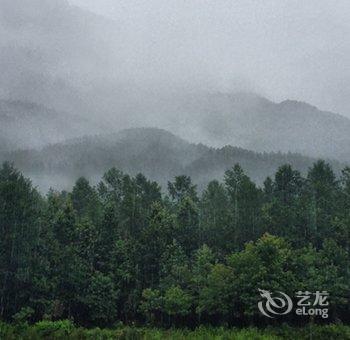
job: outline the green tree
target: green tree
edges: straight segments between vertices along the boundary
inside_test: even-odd
[[[196,191],[196,186],[192,184],[191,178],[187,176],[183,175],[181,176],[176,176],[174,182],[168,182],[168,191],[170,195],[170,196],[175,202],[179,202],[186,197],[188,197],[192,199],[195,203],[198,199]]]
[[[111,325],[115,321],[117,317],[118,307],[118,299],[119,291],[110,277],[96,271],[91,277],[87,290],[83,298],[83,302],[87,308],[88,312],[88,317],[91,322],[96,325],[104,326]]]
[[[306,210],[307,202],[304,198],[305,194],[305,182],[298,171],[292,169],[291,165],[283,165],[277,170],[274,182],[269,181],[265,182],[265,190],[268,196],[267,201],[262,209],[263,222],[265,226],[264,229],[272,234],[284,237],[297,244],[304,244],[304,241],[308,239],[309,234],[307,229],[308,221],[306,217]]]
[[[153,323],[155,323],[158,317],[159,318],[160,317],[162,308],[163,308],[163,298],[161,295],[160,291],[156,289],[154,290],[148,288],[142,291],[142,298],[139,309],[146,318],[148,322]]]
[[[218,253],[226,254],[232,250],[234,246],[232,243],[234,236],[232,227],[230,227],[231,223],[230,216],[230,208],[229,199],[224,186],[217,181],[211,181],[204,192],[203,192],[200,204],[200,236],[201,242],[206,244]]]
[[[73,207],[77,214],[78,218],[82,219],[84,217],[89,219],[96,224],[100,222],[101,214],[101,209],[100,204],[96,190],[90,186],[89,181],[83,177],[80,177],[76,182],[72,190],[71,197]]]
[[[309,212],[310,220],[310,228],[312,231],[312,240],[315,245],[320,248],[324,239],[332,237],[331,229],[330,226],[334,217],[338,215],[341,205],[338,198],[339,196],[339,181],[337,181],[336,177],[330,165],[321,160],[312,165],[314,166],[310,169],[307,176],[309,187],[310,197],[309,199],[311,203]]]
[[[173,242],[167,246],[165,250],[161,256],[160,269],[160,286],[162,290],[164,290],[172,286],[179,286],[182,288],[188,287],[191,278],[191,274],[189,266],[189,260],[182,248],[174,239]]]
[[[226,171],[224,179],[230,202],[231,208],[230,212],[232,233],[235,237],[231,241],[236,250],[242,248],[245,242],[256,239],[260,233],[260,216],[261,196],[261,192],[243,171],[243,169],[237,164],[230,170]]]
[[[195,311],[199,314],[204,314],[217,317],[221,322],[225,320],[229,322],[232,321],[233,317],[234,292],[233,287],[234,277],[232,268],[223,264],[217,263],[211,267],[210,271],[204,283],[199,292],[198,305]]]
[[[4,163],[0,171],[0,232],[1,236],[0,241],[0,317],[8,319],[15,313],[28,304],[34,277],[34,273],[35,249],[39,239],[40,214],[41,206],[41,199],[38,193],[32,186],[30,180],[23,177],[24,176],[8,163]]]
[[[142,260],[141,264],[142,280],[144,287],[148,287],[153,288],[159,284],[159,278],[161,259],[162,255],[166,250],[168,245],[172,243],[174,236],[174,217],[163,207],[159,203],[155,203],[152,207],[152,211],[148,227],[143,230],[142,232],[140,244],[140,249]]]
[[[182,247],[188,256],[198,247],[199,235],[199,210],[197,205],[191,198],[187,196],[182,199],[177,208],[176,219],[177,222],[176,225],[175,237],[177,241]]]
[[[191,310],[192,302],[192,298],[190,294],[177,286],[172,286],[166,290],[164,297],[164,305],[163,307],[164,311],[168,316],[172,317],[175,322],[178,320],[178,317],[183,317],[189,315]]]
[[[237,317],[249,319],[250,317],[259,316],[258,312],[256,307],[259,299],[258,289],[262,289],[272,291],[282,291],[288,294],[294,294],[295,288],[295,278],[291,264],[292,256],[292,250],[289,244],[283,239],[265,233],[259,240],[254,243],[248,243],[243,251],[233,254],[228,257],[228,265],[232,268],[234,280],[232,286],[232,291],[235,292],[235,299],[234,312]]]

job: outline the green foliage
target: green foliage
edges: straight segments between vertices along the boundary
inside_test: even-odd
[[[200,202],[201,224],[200,233],[200,239],[218,253],[226,254],[234,249],[234,245],[235,235],[234,230],[231,225],[231,221],[230,204],[228,194],[223,184],[222,184],[217,181],[213,181],[208,184],[207,189],[203,192],[201,201]]]
[[[309,324],[303,328],[294,328],[283,325],[282,327],[274,328],[259,329],[251,327],[242,329],[236,328],[229,329],[221,327],[217,328],[199,327],[193,330],[183,329],[169,329],[169,330],[150,328],[120,327],[113,329],[103,329],[97,328],[87,329],[75,327],[70,321],[64,320],[65,321],[47,322],[41,322],[25,329],[0,322],[0,338],[8,340],[30,340],[34,339],[39,340],[43,339],[64,340],[68,339],[75,340],[105,340],[113,339],[152,340],[161,340],[165,339],[178,340],[229,339],[246,340],[296,340],[294,339],[307,340],[311,339],[318,340],[330,339],[339,340],[350,340],[350,327],[339,324],[334,324],[321,326]]]
[[[260,217],[261,195],[261,190],[256,187],[256,186],[244,172],[240,165],[236,164],[232,169],[226,171],[224,179],[228,195],[231,208],[230,212],[231,226],[233,233],[233,237],[232,241],[233,249],[240,249],[244,243],[252,239],[255,239],[260,233]]]
[[[160,287],[163,289],[169,288],[170,286],[177,285],[184,288],[188,285],[191,279],[192,275],[191,271],[189,267],[189,261],[181,246],[174,240],[173,243],[168,245],[161,258],[160,269]]]
[[[232,303],[234,295],[233,286],[233,280],[234,278],[232,268],[219,263],[212,266],[203,286],[199,289],[199,299],[196,313],[201,314],[205,313],[209,315],[220,315],[220,317],[226,319],[232,311],[234,307]]]
[[[163,298],[162,298],[159,290],[154,290],[147,288],[142,293],[142,300],[140,306],[140,310],[146,317],[149,322],[154,322],[155,320],[155,314],[160,312],[162,310],[163,302]]]
[[[14,317],[12,317],[15,323],[20,324],[27,323],[33,317],[34,311],[31,307],[22,307],[20,311],[17,313],[12,316]]]
[[[95,272],[91,278],[85,295],[83,301],[87,308],[90,321],[94,324],[108,325],[113,322],[116,318],[117,313],[118,309],[118,298],[119,292],[114,283],[111,277],[98,272]]]
[[[32,187],[31,182],[27,179],[9,164],[5,163],[0,170],[0,277],[0,318],[8,319],[26,305],[31,294],[30,290],[33,283],[33,277],[37,263],[35,249],[39,239],[39,233],[41,206],[42,202],[40,197],[36,190]]]
[[[293,293],[295,286],[295,277],[291,265],[291,261],[293,257],[292,250],[289,244],[282,239],[268,234],[266,234],[255,243],[248,243],[243,251],[238,253],[233,254],[228,257],[228,265],[233,269],[233,280],[232,289],[235,293],[235,297],[234,301],[236,301],[235,312],[238,316],[249,317],[254,315],[259,316],[259,312],[256,307],[258,302],[259,296],[255,293],[260,288],[266,289],[272,291],[282,291],[288,294]]]
[[[184,176],[179,176],[175,177],[175,181],[173,182],[168,182],[168,189],[170,196],[174,201],[179,202],[183,200],[184,198],[188,197],[192,199],[193,201],[197,201],[197,199],[196,186],[192,184],[191,178],[183,175]]]
[[[98,222],[100,213],[101,213],[100,202],[98,198],[97,193],[94,188],[91,187],[89,183],[85,178],[81,177],[76,182],[72,190],[71,196],[72,204],[79,218],[88,218],[96,223]]]
[[[72,332],[74,328],[74,324],[69,320],[62,320],[58,321],[40,321],[36,323],[33,327],[34,332],[38,335],[39,338],[48,338],[56,336],[57,337],[65,336],[68,337]]]
[[[172,286],[165,291],[164,300],[164,310],[166,314],[176,316],[176,315],[183,316],[188,315],[190,311],[192,299],[190,295],[178,286]]]
[[[350,260],[350,216],[349,212],[350,170],[345,168],[339,181],[328,164],[320,161],[313,166],[305,178],[288,164],[279,168],[275,176],[267,179],[262,189],[256,186],[238,165],[227,171],[223,183],[212,181],[200,196],[189,176],[179,176],[168,184],[169,197],[162,195],[159,185],[140,174],[133,177],[113,168],[106,173],[96,188],[83,178],[78,179],[71,192],[56,192],[51,190],[45,198],[40,195],[26,178],[9,164],[4,164],[0,171],[0,318],[14,325],[0,323],[0,338],[49,338],[107,339],[112,338],[192,338],[235,338],[239,339],[306,338],[311,331],[314,338],[348,336],[349,332],[347,326],[335,325],[319,327],[317,317],[308,329],[293,329],[288,326],[264,330],[251,328],[243,329],[199,328],[194,331],[184,330],[154,330],[124,326],[113,330],[90,327],[113,327],[118,324],[145,324],[163,327],[177,326],[194,328],[201,325],[230,326],[277,324],[262,317],[257,307],[260,297],[258,290],[282,291],[294,297],[296,291],[327,290],[330,294],[329,317],[328,322],[349,322]],[[284,322],[292,325],[309,322],[293,314],[282,318]],[[74,324],[92,329],[75,328],[70,321],[59,320],[74,320]]]

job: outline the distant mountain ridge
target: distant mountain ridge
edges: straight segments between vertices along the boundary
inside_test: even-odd
[[[191,126],[195,126],[197,135],[209,145],[233,145],[260,152],[279,152],[295,152],[314,157],[331,158],[343,161],[350,161],[350,119],[343,116],[326,111],[322,111],[307,103],[290,100],[286,100],[279,103],[275,103],[257,95],[246,93],[229,94],[217,93],[208,95],[188,96],[182,100],[181,110],[185,112],[191,112],[187,131],[185,126],[179,127],[178,131],[182,135],[191,135]]]
[[[64,112],[60,112],[35,103],[22,101],[4,100],[0,100],[0,151],[11,151],[19,149],[40,148],[53,143],[61,142],[69,138],[83,135],[94,127],[97,130],[96,126],[83,117],[75,116]]]
[[[47,146],[40,150],[17,151],[0,155],[0,161],[8,160],[33,179],[35,184],[45,191],[50,187],[69,188],[78,177],[84,176],[95,182],[111,167],[115,167],[129,174],[143,173],[148,177],[159,182],[165,187],[167,182],[175,176],[185,174],[191,176],[200,189],[204,188],[209,181],[215,179],[221,180],[226,170],[238,162],[251,178],[261,184],[268,175],[272,175],[281,164],[289,163],[302,172],[304,172],[317,160],[296,154],[266,153],[257,153],[240,148],[229,146],[221,148],[213,148],[200,144],[193,144],[186,141],[165,130],[154,128],[138,128],[125,130],[115,134],[88,136],[73,139],[66,142]],[[344,165],[337,162],[332,162],[333,167],[339,172]]]
[[[72,5],[66,0],[1,0],[0,5],[0,31],[1,35],[0,52],[0,97],[14,101],[0,101],[0,151],[24,148],[36,148],[86,134],[113,132],[129,127],[154,126],[164,128],[189,141],[217,147],[231,145],[259,152],[293,152],[312,157],[330,158],[348,162],[350,158],[350,120],[340,115],[321,110],[309,104],[292,100],[287,100],[277,103],[253,93],[237,93],[205,92],[208,88],[215,89],[216,84],[200,86],[174,79],[166,72],[159,80],[156,73],[162,63],[151,66],[140,58],[140,70],[135,62],[146,44],[133,44],[133,39],[127,39],[128,27],[119,22],[95,14]],[[101,129],[96,128],[98,124],[104,125]],[[160,75],[166,70],[160,67]],[[89,118],[93,123],[83,121]],[[142,73],[149,74],[143,79]],[[25,111],[31,115],[22,115]]]
[[[152,125],[163,128],[193,143],[203,143],[209,146],[220,147],[230,145],[258,152],[292,152],[316,158],[336,159],[341,162],[350,162],[350,120],[341,115],[319,110],[315,107],[306,103],[290,100],[275,103],[265,98],[249,93],[223,94],[222,93],[200,94],[196,94],[163,98],[144,108],[141,103],[135,104],[139,116],[148,117],[144,125],[136,120],[134,126],[148,126]],[[116,133],[132,122],[126,123],[128,115],[126,111],[123,123],[102,114],[92,120],[87,118],[82,114],[73,114],[46,108],[45,106],[23,101],[0,100],[0,151],[9,151],[17,149],[39,148],[73,138],[91,134]],[[131,122],[135,115],[130,115]],[[115,107],[116,112],[121,108]]]

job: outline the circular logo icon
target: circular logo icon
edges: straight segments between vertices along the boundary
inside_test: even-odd
[[[260,311],[263,315],[267,317],[272,318],[277,315],[284,315],[289,313],[292,309],[293,303],[290,297],[286,294],[280,291],[277,292],[278,296],[272,296],[272,293],[266,290],[258,289],[261,296],[265,301],[258,301],[258,307]]]

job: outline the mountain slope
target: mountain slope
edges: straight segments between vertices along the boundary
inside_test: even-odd
[[[165,69],[159,57],[155,58],[157,63],[150,65],[144,52],[153,40],[143,39],[136,40],[127,35],[129,30],[124,21],[113,21],[73,6],[66,0],[1,0],[0,5],[0,98],[32,102],[76,115],[87,117],[114,131],[128,127],[147,126],[156,126],[164,128],[192,142],[200,142],[219,147],[229,144],[256,151],[295,152],[314,157],[336,158],[341,161],[350,161],[350,120],[339,115],[321,111],[308,104],[290,100],[276,103],[254,94],[240,93],[229,94],[204,92],[207,87],[184,84],[181,79],[178,84]],[[42,146],[46,140],[34,125],[28,124],[28,129],[16,130],[19,124],[7,127],[6,117],[0,117],[0,125],[5,124],[0,131],[0,149]],[[64,135],[69,123],[75,126],[74,118],[67,117],[65,126],[59,123],[50,130],[49,136]],[[9,134],[18,136],[19,142],[7,139]],[[177,58],[175,53],[169,65],[176,65]],[[63,139],[54,139],[47,138],[49,143]],[[84,133],[95,134],[95,129]],[[177,68],[167,67],[169,71]]]
[[[39,148],[49,144],[60,142],[68,138],[85,134],[89,131],[98,131],[98,127],[87,120],[80,117],[46,108],[45,106],[23,101],[16,101],[0,100],[0,151],[10,151],[18,149]]]
[[[288,100],[279,103],[275,103],[257,95],[244,93],[232,94],[219,94],[195,95],[179,99],[181,111],[190,113],[187,118],[191,121],[184,125],[178,126],[177,132],[184,136],[194,136],[190,128],[195,127],[196,137],[210,145],[224,145],[229,144],[261,152],[268,151],[295,152],[314,157],[333,158],[344,161],[350,161],[350,120],[340,115],[329,112],[320,111],[315,107],[305,103]]]
[[[104,18],[70,5],[68,1],[64,0],[1,0],[0,5],[0,67],[2,75],[0,79],[0,98],[33,102],[54,108],[58,111],[77,112],[85,114],[101,110],[109,95],[111,78],[116,71],[115,63],[121,65],[120,52],[114,47],[123,41],[116,24]]]
[[[261,184],[266,177],[273,174],[279,165],[289,163],[302,172],[306,172],[315,160],[310,158],[295,154],[265,153],[261,154],[235,147],[229,146],[217,149],[208,147],[201,144],[191,144],[164,130],[149,128],[125,130],[115,134],[92,136],[71,140],[67,142],[48,146],[40,150],[17,151],[0,156],[0,160],[10,160],[27,175],[31,177],[37,185],[45,191],[49,187],[68,188],[80,176],[85,176],[96,182],[106,170],[112,167],[116,167],[130,174],[141,172],[151,179],[159,181],[163,186],[176,175],[186,174],[191,176],[202,190],[211,179],[222,179],[224,172],[235,164],[239,162],[250,177]],[[335,162],[331,163],[338,172],[341,168],[341,164]]]

